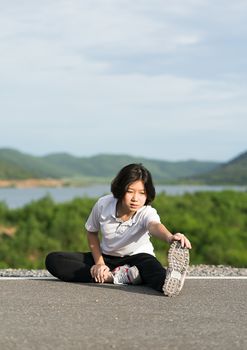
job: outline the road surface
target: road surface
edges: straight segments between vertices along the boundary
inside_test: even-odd
[[[185,350],[222,349],[226,350],[247,349],[247,314],[246,310],[247,290],[247,279],[195,279],[187,279],[183,290],[179,297],[169,298],[142,286],[123,286],[90,284],[66,283],[52,279],[20,279],[0,280],[1,305],[0,310],[0,350],[34,350],[107,349],[154,349]]]

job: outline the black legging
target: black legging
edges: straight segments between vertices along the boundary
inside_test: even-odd
[[[80,252],[53,252],[48,254],[45,261],[47,270],[54,276],[64,281],[71,282],[93,282],[90,272],[90,269],[95,263],[91,252],[84,253]],[[118,266],[121,266],[127,264],[131,266],[135,265],[138,269],[144,284],[158,291],[162,291],[162,287],[166,276],[166,271],[155,257],[146,253],[141,253],[135,255],[120,257],[111,256],[103,254],[103,257],[106,265],[112,270]]]

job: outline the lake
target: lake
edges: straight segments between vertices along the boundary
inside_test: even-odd
[[[105,194],[110,193],[110,189],[109,185],[92,185],[94,186],[82,187],[77,187],[41,188],[0,188],[0,201],[6,203],[9,208],[16,208],[21,207],[30,202],[35,201],[43,197],[48,194],[53,198],[55,202],[59,203],[69,201],[76,197],[83,197],[96,198]],[[242,192],[247,191],[247,186],[206,186],[184,185],[157,185],[155,186],[157,194],[158,193],[164,192],[169,195],[181,195],[185,193],[194,193],[200,191],[220,191],[229,189]]]

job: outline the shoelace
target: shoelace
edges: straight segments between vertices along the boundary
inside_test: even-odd
[[[129,284],[131,282],[128,275],[128,270],[129,270],[128,268],[124,268],[124,269],[119,268],[116,272],[115,270],[113,274],[114,283],[123,284]]]

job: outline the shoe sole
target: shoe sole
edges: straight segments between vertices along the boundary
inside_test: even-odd
[[[174,241],[171,245],[168,254],[168,264],[167,273],[163,288],[164,295],[169,296],[169,297],[178,295],[182,288],[189,263],[189,250],[182,247],[180,241]]]

